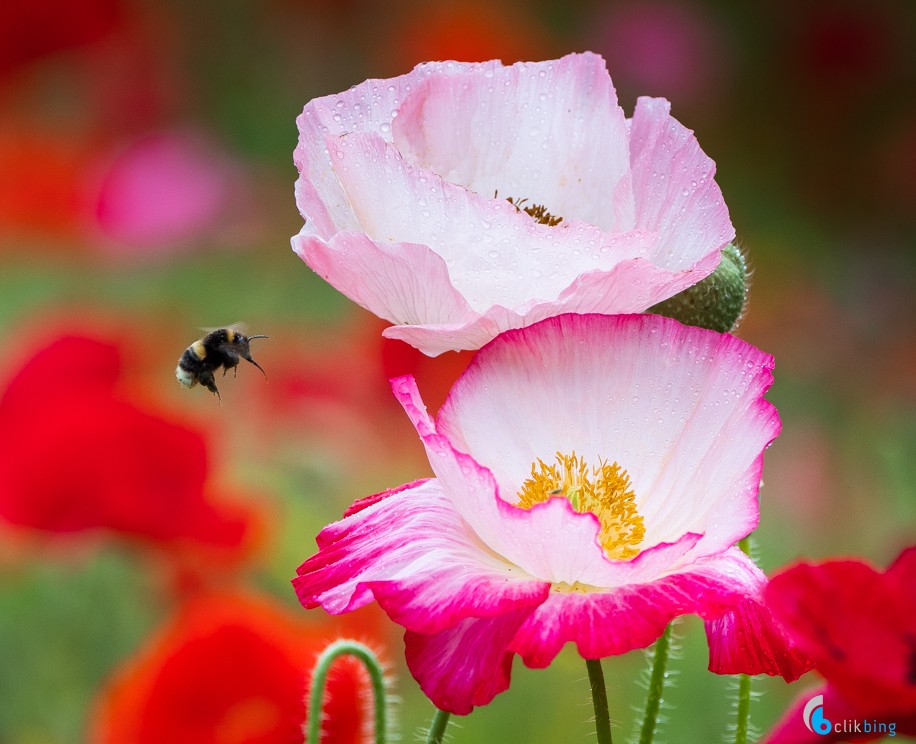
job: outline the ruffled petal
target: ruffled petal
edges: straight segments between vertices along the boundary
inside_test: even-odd
[[[469,714],[474,706],[486,705],[497,695],[509,687],[513,653],[507,649],[510,640],[530,612],[529,608],[522,608],[495,618],[464,620],[448,630],[432,635],[422,635],[408,631],[405,635],[405,653],[407,665],[423,691],[438,708],[459,715]]]
[[[388,493],[384,497],[323,530],[318,537],[320,551],[301,566],[293,584],[301,603],[308,608],[319,606],[336,615],[365,605],[374,597],[393,620],[407,628],[424,633],[435,633],[468,617],[487,617],[542,602],[550,588],[545,582],[533,580],[513,566],[499,561],[484,550],[460,519],[434,479],[407,489]]]
[[[885,573],[891,581],[897,582],[901,587],[912,586],[916,586],[916,545],[905,548],[889,567]]]
[[[307,224],[299,234],[292,239],[293,250],[323,279],[371,312],[393,323],[414,323],[421,321],[436,323],[456,323],[469,322],[477,317],[452,284],[444,260],[424,245],[404,243],[377,243],[361,233],[341,232],[326,242],[314,234],[311,226]]]
[[[628,313],[639,313],[685,289],[692,286],[712,272],[718,265],[721,257],[718,251],[702,258],[695,264],[673,270],[656,265],[651,259],[639,257],[623,261],[609,271],[591,271],[580,274],[561,294],[555,308],[547,308],[552,312],[542,312],[542,318],[565,313],[623,314]],[[648,241],[654,244],[656,233],[633,231],[627,235],[644,237]]]
[[[870,741],[877,739],[885,740],[889,736],[916,736],[916,711],[902,712],[866,712],[848,703],[829,685],[801,692],[766,736],[760,740],[765,744],[817,744],[824,742]],[[804,710],[808,702],[817,695],[823,695],[824,716],[832,723],[831,731],[823,735],[808,729],[804,723]],[[874,727],[869,733],[863,730],[866,719]],[[857,721],[860,729],[858,735],[854,730]],[[894,711],[891,706],[885,711]],[[891,734],[889,726],[895,728]],[[844,731],[844,727],[851,730]]]
[[[547,667],[566,642],[575,642],[582,658],[593,659],[620,654],[652,644],[674,617],[692,612],[706,618],[717,617],[758,590],[760,582],[760,571],[739,549],[732,549],[718,556],[702,559],[684,569],[648,583],[626,585],[602,592],[571,591],[567,592],[553,591],[547,601],[537,607],[521,627],[509,647],[522,657],[526,665],[537,668]]]
[[[808,729],[804,722],[804,708],[813,696],[827,694],[826,688],[822,687],[802,692],[788,708],[774,727],[761,741],[767,744],[814,744],[818,742],[842,741],[846,738],[845,734],[832,732],[822,735]],[[842,709],[838,710],[841,714],[848,707],[844,704]]]
[[[392,380],[392,389],[416,427],[427,450],[432,468],[455,508],[488,548],[529,575],[545,581],[572,584],[576,582],[599,586],[612,586],[650,579],[678,564],[700,539],[700,535],[688,534],[671,543],[657,544],[630,561],[609,560],[598,541],[599,523],[593,514],[576,512],[566,498],[554,498],[527,510],[510,505],[501,498],[491,473],[465,454],[455,449],[447,438],[437,432],[422,403],[414,379],[410,376]]]
[[[518,309],[536,301],[553,299],[581,273],[591,270],[609,270],[620,261],[645,254],[649,247],[641,232],[610,234],[582,221],[567,220],[553,227],[541,224],[503,199],[482,196],[447,181],[434,172],[411,166],[395,147],[376,134],[352,134],[327,140],[334,169],[360,229],[376,242],[414,243],[428,246],[445,261],[453,285],[477,313],[497,304]]]
[[[501,306],[493,306],[483,314],[474,314],[469,321],[460,323],[399,325],[391,326],[383,331],[383,337],[402,340],[427,355],[434,357],[448,351],[474,350],[481,347],[505,329],[524,327],[524,317]]]
[[[693,133],[670,116],[670,103],[664,99],[641,97],[637,102],[630,130],[630,151],[632,170],[632,181],[637,207],[636,228],[657,232],[659,236],[650,257],[659,266],[673,270],[701,265],[711,272],[718,263],[721,249],[736,236],[719,186],[714,182],[715,164],[701,149]],[[710,268],[706,259],[715,258]]]
[[[907,550],[887,573],[881,573],[865,563],[854,560],[838,560],[816,565],[802,563],[771,578],[765,594],[767,607],[796,642],[814,661],[818,670],[844,699],[864,712],[888,709],[888,701],[894,701],[892,709],[899,711],[916,711],[916,692],[913,656],[916,645],[916,595],[911,581],[903,581],[912,570],[913,553]]]
[[[785,632],[776,622],[767,608],[753,598],[740,603],[733,609],[716,619],[707,621],[705,625],[709,646],[709,671],[720,674],[739,674],[781,676],[788,682],[792,682],[814,667],[813,662],[800,651]]]
[[[389,80],[370,79],[341,93],[311,100],[297,119],[299,138],[293,157],[301,176],[296,183],[296,203],[303,217],[315,225],[316,234],[328,240],[336,231],[357,230],[355,217],[333,170],[325,139],[351,132],[376,133],[391,142],[391,123],[397,115],[401,103],[412,87],[416,87],[425,75],[435,73],[436,67],[421,66],[409,73]]]
[[[610,269],[585,272],[576,277],[553,301],[537,302],[518,312],[500,305],[493,305],[480,314],[471,312],[467,321],[455,323],[402,324],[385,329],[382,335],[404,341],[430,356],[436,356],[446,351],[478,349],[503,332],[528,326],[550,317],[566,313],[599,314],[639,313],[684,289],[690,287],[713,270],[719,261],[719,254],[713,254],[685,270],[671,271],[640,257],[622,260]],[[626,235],[635,252],[648,251],[655,239],[654,233],[632,231]]]
[[[480,351],[451,391],[435,426],[454,446],[492,473],[502,497],[512,501],[537,458],[552,462],[555,452],[576,452],[590,462],[615,461],[628,471],[646,527],[645,546],[676,541],[689,531],[705,535],[692,555],[715,554],[756,527],[762,452],[780,430],[776,409],[762,397],[772,382],[772,357],[732,336],[685,326],[660,316],[564,315],[551,318],[528,328],[507,332]]]
[[[630,183],[626,123],[603,59],[593,53],[571,54],[554,61],[515,64],[507,67],[491,64],[455,65],[452,74],[427,77],[405,100],[393,125],[393,143],[410,161],[482,195],[523,198],[569,220],[583,220],[608,231],[625,232],[635,223],[635,207]]]

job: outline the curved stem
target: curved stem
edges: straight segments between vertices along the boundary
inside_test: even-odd
[[[427,739],[427,744],[441,744],[451,715],[449,712],[439,709],[438,708],[432,720]]]
[[[598,744],[612,744],[609,709],[603,672],[600,659],[585,659],[594,706],[596,730],[596,736]]]
[[[651,744],[658,725],[658,716],[661,706],[666,678],[673,624],[669,624],[656,642],[655,646],[645,710],[639,740],[640,744]]]
[[[320,740],[323,700],[328,674],[333,663],[342,655],[350,655],[360,660],[367,670],[373,692],[375,744],[384,744],[386,737],[388,712],[384,676],[381,665],[373,651],[367,645],[351,640],[337,640],[330,644],[318,657],[313,672],[307,714],[307,723],[306,744],[318,744]]]

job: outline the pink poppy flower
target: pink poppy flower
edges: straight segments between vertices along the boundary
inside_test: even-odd
[[[839,560],[816,564],[801,563],[775,576],[765,592],[767,606],[799,646],[812,658],[827,684],[802,694],[765,740],[773,744],[876,739],[891,735],[916,735],[916,550],[916,546],[906,549],[884,574],[858,560]],[[805,725],[804,711],[810,699],[822,694],[822,726],[830,725],[824,734]]]
[[[296,200],[306,224],[292,242],[293,248],[313,270],[365,308],[395,324],[384,335],[406,341],[432,356],[448,350],[479,348],[501,332],[563,313],[638,313],[702,279],[718,265],[721,249],[735,234],[714,175],[715,165],[702,151],[692,133],[669,115],[670,105],[665,99],[639,98],[633,118],[626,120],[601,57],[587,52],[541,63],[429,63],[390,80],[369,80],[343,93],[312,100],[298,119]]]
[[[602,658],[650,645],[674,617],[690,612],[713,620],[748,600],[760,601],[765,576],[734,544],[756,527],[763,451],[780,430],[777,412],[762,396],[772,381],[772,357],[734,337],[694,328],[654,315],[603,316],[567,314],[501,335],[480,351],[457,382],[435,421],[427,414],[412,376],[392,380],[393,391],[418,430],[436,477],[414,482],[356,502],[342,520],[327,527],[317,537],[319,552],[304,563],[293,582],[301,603],[339,615],[376,600],[393,620],[406,628],[406,661],[424,691],[438,707],[463,715],[507,688],[514,654],[534,669],[547,666],[566,642],[573,641],[584,658]],[[719,629],[736,642],[743,637],[732,626]]]
[[[114,253],[154,256],[183,248],[189,249],[214,232],[238,206],[236,196],[244,187],[245,173],[206,136],[177,130],[162,132],[137,139],[110,161],[99,164],[98,184],[87,195],[90,222],[108,242],[105,247]]]

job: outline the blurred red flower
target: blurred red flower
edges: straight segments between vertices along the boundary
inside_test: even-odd
[[[384,338],[381,334],[388,323],[367,313],[357,313],[347,323],[334,325],[330,330],[313,327],[306,332],[291,328],[285,334],[289,342],[280,354],[275,347],[264,346],[264,364],[269,370],[270,385],[257,385],[252,393],[259,397],[254,409],[264,412],[253,446],[269,447],[276,457],[278,439],[285,447],[296,441],[298,453],[303,450],[301,443],[304,439],[310,452],[317,452],[322,461],[341,460],[349,472],[378,472],[378,468],[394,462],[404,464],[415,460],[418,467],[426,466],[426,459],[413,428],[392,394],[389,379],[407,374],[414,375],[431,411],[437,410],[444,401],[452,385],[473,356],[470,352],[446,353],[434,358],[428,357],[402,341]],[[370,409],[373,416],[364,415]]]
[[[513,3],[488,3],[481,0],[449,0],[445,2],[424,5],[422,13],[416,13],[414,9],[399,21],[399,31],[389,35],[389,43],[384,46],[384,59],[379,62],[391,66],[393,72],[399,73],[427,60],[449,60],[476,62],[499,59],[509,63],[519,60],[539,59],[544,56],[546,49],[545,35],[527,7]]]
[[[74,138],[55,136],[22,122],[16,123],[6,119],[0,126],[0,172],[4,172],[4,181],[0,189],[0,231],[6,235],[33,232],[61,237],[74,234],[79,228],[81,202],[82,198],[80,180],[93,155],[89,145]],[[20,242],[4,237],[0,243],[6,250],[19,248]]]
[[[92,740],[100,744],[289,744],[302,741],[308,691],[308,675],[317,656],[334,636],[335,625],[306,623],[264,599],[238,594],[204,596],[186,606],[137,656],[127,662],[102,695]],[[340,659],[330,668],[323,712],[322,744],[339,744],[364,741],[363,731],[368,725],[363,692],[366,685],[363,670],[350,659]],[[372,634],[373,628],[366,625],[365,632]]]
[[[121,350],[113,343],[85,336],[63,335],[39,350],[13,375],[0,399],[0,518],[14,525],[55,533],[65,533],[101,528],[158,541],[182,541],[229,549],[243,548],[253,535],[253,515],[243,507],[210,501],[205,490],[208,471],[206,442],[200,433],[158,412],[144,408],[118,392]]]
[[[823,717],[834,724],[851,721],[894,724],[897,734],[916,735],[916,558],[916,545],[905,550],[884,574],[858,560],[839,560],[816,564],[801,563],[772,578],[765,594],[768,607],[802,650],[811,657],[826,680],[826,687],[806,692],[790,708],[765,741],[785,744],[879,738],[881,733],[859,733],[849,726],[832,727],[825,735],[808,730],[802,717],[806,704],[814,695],[823,694]]]
[[[110,33],[120,22],[123,12],[121,0],[58,0],[51,6],[26,0],[8,0],[0,5],[0,74],[24,64],[61,50],[95,43]]]

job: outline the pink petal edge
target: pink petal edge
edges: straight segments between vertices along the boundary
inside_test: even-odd
[[[483,550],[456,513],[435,480],[426,480],[413,487],[386,493],[386,497],[366,506],[346,518],[325,528],[318,536],[319,552],[301,565],[293,582],[299,600],[306,608],[321,607],[333,615],[360,608],[375,598],[393,621],[420,633],[436,633],[468,617],[488,617],[542,602],[550,587],[544,582],[531,579],[515,567],[499,561]]]
[[[546,668],[566,642],[575,642],[580,656],[592,659],[621,654],[647,646],[656,640],[673,618],[685,614],[697,614],[705,618],[718,617],[739,602],[759,592],[760,570],[739,550],[735,547],[719,556],[705,558],[666,576],[646,583],[623,586],[601,592],[552,592],[548,600],[534,609],[512,641],[511,649],[521,655],[527,667]]]

